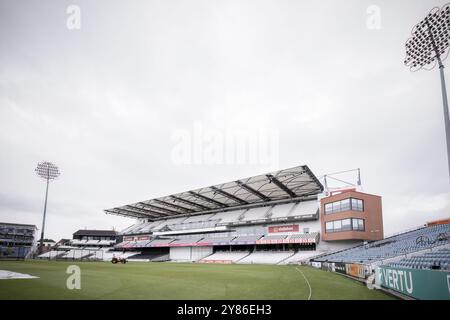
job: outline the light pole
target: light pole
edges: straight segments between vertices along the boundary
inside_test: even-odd
[[[450,37],[450,4],[446,4],[441,8],[437,7],[433,8],[427,16],[423,20],[413,27],[411,32],[412,37],[407,40],[406,45],[406,58],[404,62],[406,66],[410,67],[410,71],[416,71],[421,69],[430,70],[437,65],[439,66],[444,114],[444,120],[446,137],[448,169],[450,174],[450,121],[444,73],[444,66],[442,61],[446,59],[449,53]]]
[[[39,250],[41,253],[43,249],[44,231],[45,227],[46,213],[48,193],[49,182],[57,178],[60,174],[58,167],[54,164],[50,162],[39,162],[35,170],[37,175],[46,180],[46,189],[44,207],[42,227],[41,231],[40,246]]]

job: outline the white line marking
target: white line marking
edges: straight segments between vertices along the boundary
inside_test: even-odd
[[[312,290],[310,284],[308,280],[300,269],[299,270],[297,266],[296,269],[296,270],[300,272],[305,280],[309,288],[309,295],[308,300],[310,300],[312,295]]]

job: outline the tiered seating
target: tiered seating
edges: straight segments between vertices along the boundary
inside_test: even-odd
[[[177,239],[170,243],[172,244],[170,245],[175,244],[184,244],[195,243],[202,239],[202,237],[193,237],[191,238]]]
[[[318,211],[319,205],[317,201],[315,200],[310,200],[312,201],[307,201],[299,202],[299,203],[295,205],[291,212],[289,213],[289,217],[315,215]]]
[[[141,253],[138,251],[132,251],[126,252],[116,251],[112,251],[104,250],[103,253],[99,253],[99,256],[101,255],[102,256],[98,258],[102,259],[104,261],[111,261],[113,257],[119,258],[123,258],[127,259],[130,257]]]
[[[76,246],[85,245],[87,241],[88,240],[84,240],[74,239],[70,241],[71,244]]]
[[[224,263],[231,262],[236,262],[242,259],[251,253],[248,251],[218,251],[213,254],[200,260],[200,262],[220,262]]]
[[[52,250],[38,256],[38,258],[45,259],[54,259],[65,254],[67,252],[65,251],[60,251]]]
[[[237,236],[228,236],[226,237],[210,237],[205,238],[198,242],[203,243],[227,243],[233,240]]]
[[[164,261],[168,261],[169,259],[169,254],[165,253],[138,253],[128,257],[129,260],[132,261],[152,261],[156,262],[157,261],[159,262]]]
[[[139,241],[130,242],[129,245],[125,245],[126,248],[142,248],[147,246],[151,241],[152,240],[137,240]]]
[[[317,251],[298,251],[297,253],[285,260],[280,263],[284,264],[297,263],[309,261],[312,258],[319,255],[323,254],[323,252]]]
[[[103,246],[108,246],[114,244],[115,241],[113,240],[100,240],[98,243],[98,245]]]
[[[289,216],[295,205],[296,204],[290,203],[286,204],[278,205],[272,207],[269,214],[271,219],[286,218]]]
[[[417,229],[413,231],[408,232],[390,237],[383,240],[373,242],[369,244],[356,247],[346,250],[321,257],[317,261],[349,262],[362,263],[370,263],[426,249],[448,244],[450,243],[450,224],[445,224]]]
[[[239,236],[232,241],[233,243],[242,242],[251,242],[259,240],[262,236],[263,235],[252,235],[250,236]]]
[[[132,225],[127,228],[126,228],[119,233],[124,234],[128,234],[133,233],[135,229],[142,228],[142,226],[145,224],[141,221],[139,221],[139,222]]]
[[[171,225],[167,226],[172,230],[178,230],[197,229],[212,228],[216,226],[217,222],[218,221],[198,221],[196,222],[184,223]]]
[[[211,228],[219,225],[223,225],[240,222],[246,223],[253,222],[261,222],[267,219],[281,220],[296,216],[307,216],[316,215],[318,208],[318,201],[306,201],[295,204],[282,204],[269,207],[259,207],[255,208],[220,212],[213,214],[207,214],[184,217],[172,218],[151,222],[140,222],[127,228],[120,233],[123,234],[132,234],[147,233],[161,231],[166,227],[171,230],[179,230],[196,229]]]
[[[90,250],[76,249],[72,249],[63,255],[62,258],[67,259],[74,259],[74,260],[86,258],[94,253],[95,252]]]
[[[248,210],[244,213],[244,216],[241,221],[255,221],[267,219],[267,214],[270,209],[269,207],[258,207],[256,208],[252,208]]]
[[[162,223],[157,225],[158,226],[153,227],[152,230],[153,232],[156,231],[163,229],[166,226],[174,225],[179,224],[185,220],[186,220],[186,217],[178,217],[180,218],[175,218],[166,220]]]
[[[225,224],[237,222],[239,218],[246,210],[237,210],[235,211],[221,212],[217,213],[211,217],[210,218],[209,220],[213,221],[218,221],[219,224]]]
[[[266,235],[268,236],[264,236],[261,240],[279,240],[286,239],[287,235]]]
[[[147,233],[151,231],[152,229],[161,224],[165,221],[163,220],[159,220],[161,221],[148,222],[143,225],[138,229],[134,232],[143,233]]]
[[[176,239],[155,239],[150,242],[150,245],[159,245],[168,244],[174,241]]]
[[[183,223],[187,223],[200,222],[205,221],[212,217],[215,214],[207,214],[205,215],[197,215],[189,217],[185,220],[184,219]]]
[[[410,268],[421,269],[437,269],[450,270],[450,248],[446,248],[419,255],[408,258],[403,259],[397,262],[388,264],[394,267]]]
[[[290,235],[289,238],[290,240],[297,239],[310,239],[312,238],[317,240],[319,235],[320,234],[316,232],[312,232],[310,233],[298,234]]]
[[[240,260],[238,263],[255,264],[277,264],[288,258],[293,255],[294,255],[294,251],[254,251],[254,252]]]

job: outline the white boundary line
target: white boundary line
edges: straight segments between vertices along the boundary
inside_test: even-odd
[[[310,300],[312,295],[312,290],[310,284],[308,280],[301,270],[297,267],[295,269],[301,273],[307,284],[309,288],[309,295],[308,300]]]

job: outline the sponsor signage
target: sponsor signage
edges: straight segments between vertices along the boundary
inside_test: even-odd
[[[234,262],[231,260],[201,260],[198,262],[203,263],[216,263],[227,264],[231,264]]]
[[[124,243],[126,241],[133,241],[134,239],[134,237],[124,237],[123,239]]]
[[[286,239],[268,240],[264,240],[264,239],[256,241],[256,244],[279,244],[298,243],[316,243],[315,238],[297,238],[295,239]]]
[[[376,284],[382,287],[393,290],[420,300],[450,300],[450,272],[438,270],[413,269],[405,268],[397,268],[386,266],[381,266],[376,268]]]
[[[312,267],[319,268],[321,268],[321,262],[318,262],[314,261],[312,262],[311,263]]]
[[[136,239],[139,240],[148,240],[151,238],[148,236],[140,236]]]
[[[346,274],[351,276],[360,278],[365,279],[366,275],[367,266],[359,264],[346,264],[345,266],[346,270]]]
[[[271,233],[277,233],[294,232],[298,232],[299,230],[299,225],[297,224],[293,224],[291,225],[287,225],[273,226],[269,226],[268,228],[268,232]]]
[[[335,272],[343,274],[346,274],[346,270],[345,263],[339,262],[335,262],[334,264]]]

